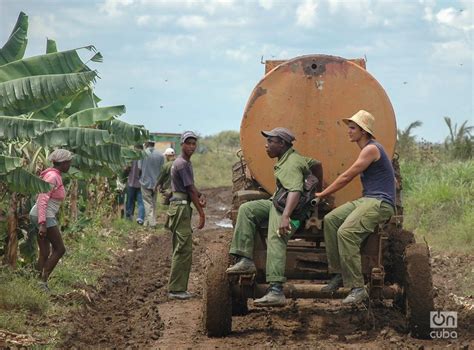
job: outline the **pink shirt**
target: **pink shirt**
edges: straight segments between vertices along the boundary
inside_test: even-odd
[[[53,199],[57,201],[63,201],[65,198],[65,191],[64,186],[62,180],[61,173],[58,169],[52,168],[47,168],[39,175],[43,180],[50,183],[54,186],[52,190],[46,193],[40,193],[37,198],[37,202],[36,202],[38,213],[38,223],[41,224],[46,222],[46,213],[49,199]]]

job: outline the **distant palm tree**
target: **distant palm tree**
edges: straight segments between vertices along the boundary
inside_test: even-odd
[[[448,127],[449,131],[449,135],[445,141],[445,145],[446,149],[450,152],[454,158],[461,159],[465,159],[472,158],[473,152],[473,138],[472,131],[474,130],[474,126],[467,125],[468,121],[464,121],[458,129],[457,123],[453,125],[450,117],[446,116],[445,115],[444,120]]]
[[[411,134],[412,130],[422,125],[421,121],[417,120],[417,121],[411,123],[408,127],[403,130],[397,129],[397,152],[403,156],[408,155],[415,145],[415,136]]]

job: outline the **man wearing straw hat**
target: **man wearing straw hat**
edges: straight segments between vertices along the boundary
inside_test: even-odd
[[[361,263],[360,248],[365,239],[373,232],[378,224],[386,221],[394,214],[395,200],[395,174],[390,160],[381,144],[375,141],[374,132],[375,117],[367,111],[361,110],[349,118],[342,119],[348,127],[349,141],[357,143],[361,151],[356,161],[331,184],[324,190],[315,194],[316,198],[323,198],[337,192],[351,182],[356,176],[360,175],[363,189],[363,197],[347,203],[335,209],[324,217],[324,229],[325,243],[329,267],[329,272],[335,274],[330,282],[322,290],[329,292],[334,292],[343,285],[351,290],[350,294],[343,300],[343,304],[356,304],[369,298],[364,286]]]

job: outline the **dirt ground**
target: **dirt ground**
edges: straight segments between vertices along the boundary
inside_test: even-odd
[[[117,260],[115,265],[102,278],[97,289],[88,291],[86,303],[79,311],[65,317],[63,322],[68,325],[61,347],[70,349],[97,348],[143,349],[160,348],[194,349],[225,348],[363,348],[371,349],[392,348],[410,348],[419,349],[436,347],[474,348],[474,313],[472,296],[462,298],[460,283],[455,279],[459,266],[473,266],[474,258],[466,256],[454,257],[434,255],[433,263],[434,281],[436,289],[436,307],[441,310],[458,312],[458,339],[429,341],[411,338],[407,333],[403,316],[388,304],[382,307],[358,308],[340,306],[340,300],[293,300],[284,309],[254,308],[250,300],[249,315],[233,317],[232,334],[224,338],[208,338],[203,332],[201,326],[202,288],[205,268],[209,261],[207,250],[230,239],[232,231],[224,217],[231,201],[229,188],[208,189],[207,225],[204,230],[195,232],[193,264],[189,291],[196,293],[196,297],[186,301],[173,301],[167,299],[167,279],[170,268],[171,239],[170,234],[158,235],[151,234],[136,240],[131,240],[129,249]]]

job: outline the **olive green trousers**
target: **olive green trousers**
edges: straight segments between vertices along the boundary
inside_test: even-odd
[[[265,199],[246,202],[239,207],[237,219],[230,251],[231,254],[253,259],[255,237],[257,233],[257,227],[263,223],[268,219],[267,249],[266,266],[266,282],[285,282],[286,252],[287,244],[291,234],[285,237],[279,237],[277,233],[281,222],[281,215],[274,206],[271,200]]]
[[[192,209],[189,203],[184,205],[180,202],[171,202],[168,209],[168,217],[166,227],[170,229],[172,233],[172,242],[173,246],[171,270],[170,272],[168,288],[170,292],[178,292],[187,291],[192,262],[192,230],[191,225]]]
[[[326,250],[330,273],[341,273],[343,278],[344,286],[348,288],[364,287],[364,280],[362,272],[360,249],[363,242],[375,229],[377,225],[386,221],[394,214],[394,208],[389,204],[378,199],[374,198],[363,197],[347,203],[335,209],[326,215],[324,219],[324,233]]]

